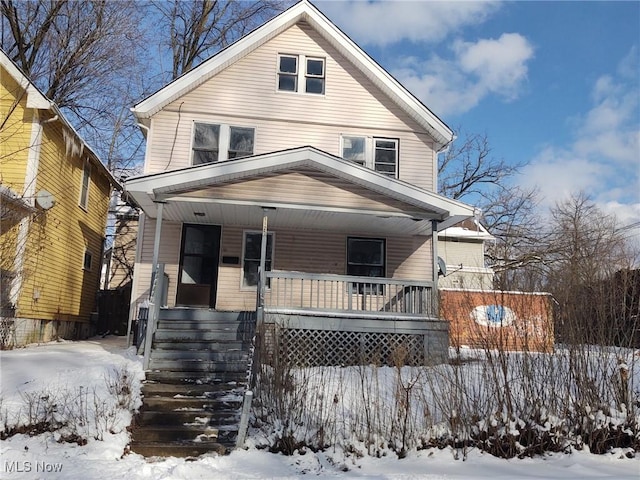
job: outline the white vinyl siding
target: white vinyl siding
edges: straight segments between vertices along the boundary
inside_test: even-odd
[[[429,190],[436,188],[433,179],[435,157],[430,136],[391,101],[319,35],[304,24],[292,27],[171,104],[152,118],[148,141],[148,149],[145,173],[164,171],[189,166],[191,156],[192,122],[253,126],[256,132],[254,154],[266,153],[307,145],[311,145],[337,156],[341,155],[340,135],[351,132],[366,136],[398,139],[401,146],[399,178]],[[310,57],[325,59],[326,82],[324,95],[284,95],[277,90],[276,58],[283,52],[303,52]]]

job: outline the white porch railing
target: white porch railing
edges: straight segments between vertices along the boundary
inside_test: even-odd
[[[265,271],[266,288],[264,295],[264,305],[265,311],[273,312],[287,310],[314,310],[328,312],[374,313],[382,317],[394,315],[421,316],[435,316],[433,289],[433,282],[373,277],[363,277],[283,271]]]

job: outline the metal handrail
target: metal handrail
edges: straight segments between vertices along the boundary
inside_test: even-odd
[[[148,315],[147,324],[144,337],[144,352],[143,367],[146,371],[149,367],[153,339],[157,326],[160,307],[162,303],[162,299],[164,291],[165,274],[164,273],[164,264],[158,264],[156,268],[154,277],[151,288],[150,294]]]

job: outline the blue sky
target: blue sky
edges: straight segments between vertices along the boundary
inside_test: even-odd
[[[316,5],[337,25],[455,130],[487,134],[496,157],[528,164],[516,180],[520,185],[539,187],[543,207],[550,206],[572,192],[585,191],[606,211],[617,215],[622,226],[640,222],[640,1],[620,2],[530,2],[316,1]],[[640,239],[639,228],[629,232]]]

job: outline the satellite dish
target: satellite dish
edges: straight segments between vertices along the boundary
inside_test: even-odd
[[[445,276],[446,278],[447,273],[446,264],[442,257],[438,257],[438,275],[441,276]]]
[[[36,195],[36,202],[38,206],[44,210],[47,210],[53,207],[55,203],[55,199],[53,195],[49,192],[43,189],[38,191]]]

